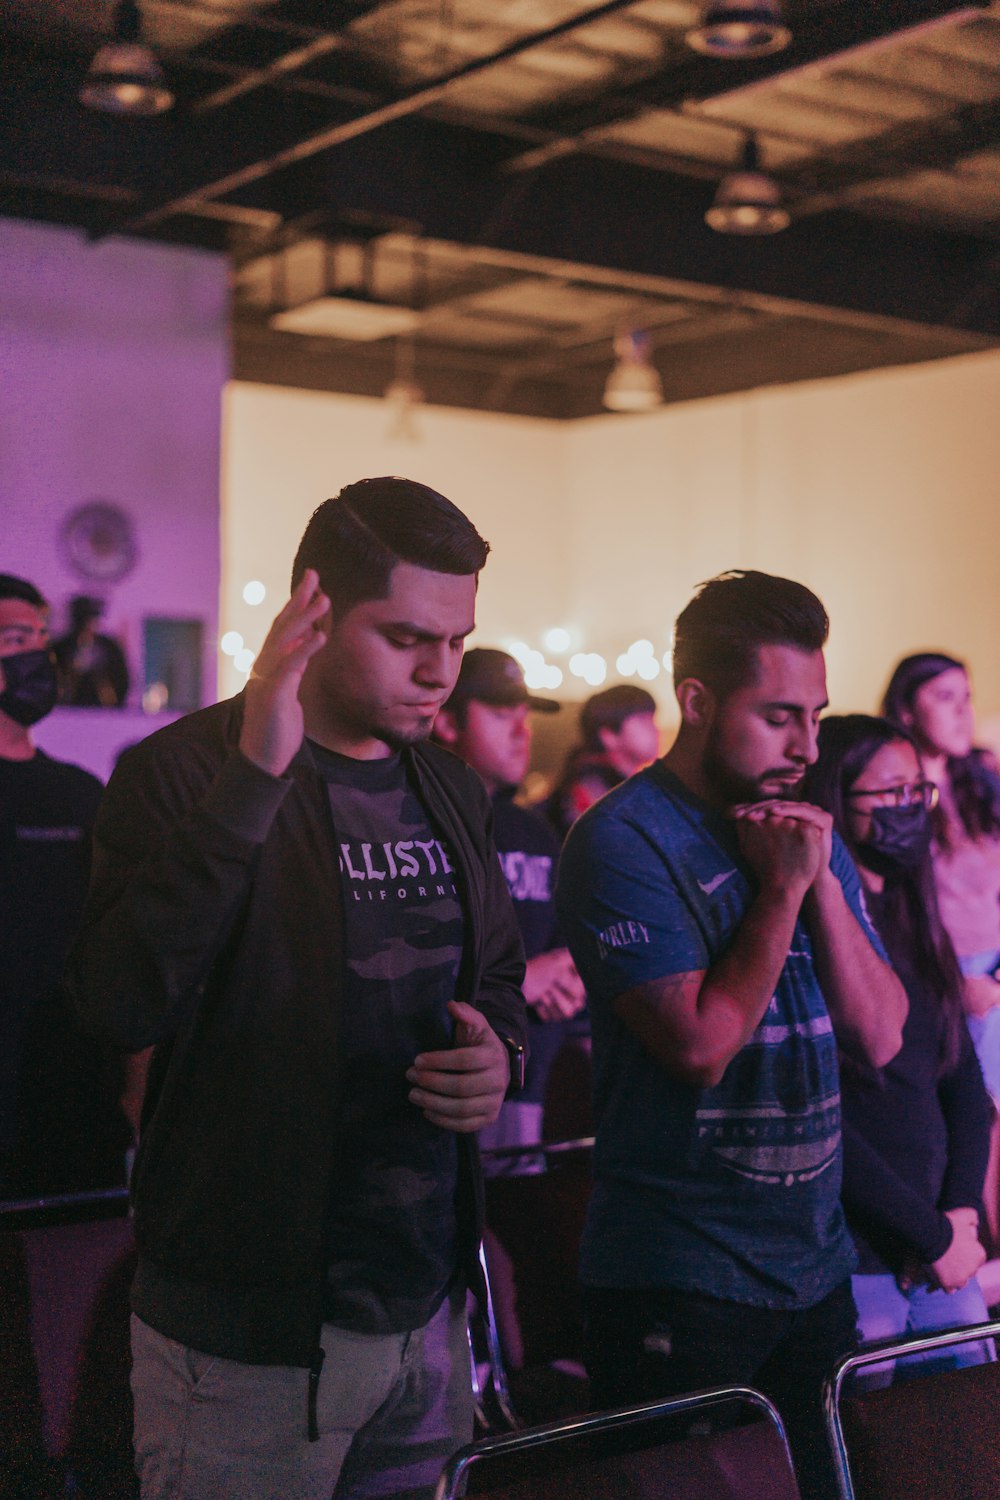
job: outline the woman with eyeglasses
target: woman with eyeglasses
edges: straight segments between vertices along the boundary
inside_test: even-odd
[[[938,912],[931,861],[931,813],[937,801],[937,786],[925,779],[915,744],[906,732],[875,717],[831,715],[820,723],[818,761],[807,774],[804,796],[828,811],[860,870],[867,910],[907,991],[910,1006],[899,1054],[880,1071],[843,1058],[841,1079],[844,1153],[843,1203],[859,1254],[859,1270],[852,1283],[863,1342],[914,1332],[964,1326],[989,1316],[975,1273],[986,1257],[979,1239],[979,1208],[989,1145],[990,1105],[964,1020],[961,973]],[[948,1353],[945,1364],[980,1364],[993,1356],[986,1345],[966,1345]],[[888,1383],[892,1373],[878,1367],[871,1384]]]
[[[909,655],[895,667],[883,703],[883,717],[911,733],[918,747],[926,774],[938,788],[940,801],[934,816],[934,871],[942,920],[953,942],[964,978],[964,1006],[988,1091],[1000,1105],[1000,778],[989,754],[973,746],[974,723],[968,674],[962,662],[941,652]],[[995,1210],[990,1219],[995,1231]]]

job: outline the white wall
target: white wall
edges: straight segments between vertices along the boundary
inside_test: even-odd
[[[475,640],[485,645],[513,633],[537,635],[564,612],[569,577],[560,564],[566,493],[566,430],[551,422],[429,407],[419,412],[420,441],[413,443],[389,439],[390,418],[383,401],[234,383],[227,388],[224,410],[222,630],[238,630],[252,650],[258,649],[271,617],[287,596],[291,563],[304,527],[317,505],[356,478],[398,473],[433,486],[464,509],[494,549],[481,581]],[[242,601],[242,588],[250,580],[261,580],[268,590],[265,603],[253,609]],[[219,680],[222,693],[235,691],[244,680],[225,658]]]
[[[54,628],[63,627],[65,601],[75,593],[106,594],[105,628],[126,644],[138,699],[142,620],[146,615],[204,620],[203,697],[212,702],[216,687],[219,526],[220,400],[228,371],[227,270],[223,257],[127,240],[90,244],[82,234],[21,221],[0,220],[0,516],[0,569],[31,578],[54,604]],[[74,574],[58,548],[59,527],[68,512],[93,499],[111,500],[128,512],[135,525],[140,557],[132,575],[105,589]]]
[[[756,567],[800,579],[819,592],[831,615],[830,688],[834,708],[873,710],[898,656],[936,646],[971,662],[982,718],[1000,712],[1000,596],[996,583],[1000,542],[997,478],[1000,468],[1000,354],[989,354],[770,390],[672,408],[620,426],[598,417],[573,431],[570,503],[575,514],[575,585],[596,631],[609,631],[616,617],[658,626],[674,617],[696,582],[728,567]],[[587,576],[608,579],[599,591],[587,587]],[[610,560],[598,575],[594,563],[602,556]]]
[[[833,707],[873,710],[894,660],[908,651],[937,646],[967,658],[973,667],[982,719],[1000,714],[1000,594],[996,585],[1000,540],[996,477],[1000,472],[1000,354],[988,354],[681,405],[639,418],[600,417],[571,425],[433,409],[420,413],[423,440],[413,445],[387,442],[388,414],[382,402],[239,384],[226,397],[224,621],[259,646],[270,604],[283,596],[293,549],[313,505],[352,478],[397,471],[433,484],[465,507],[496,549],[483,577],[478,638],[484,645],[517,636],[538,647],[545,628],[561,623],[575,629],[578,643],[614,658],[639,636],[651,637],[659,655],[668,645],[672,621],[698,582],[728,567],[756,567],[798,578],[819,591],[831,614],[830,682]],[[272,596],[259,612],[244,606],[238,592],[251,576],[267,581]],[[651,685],[671,715],[670,684],[662,677]],[[590,691],[571,679],[571,696]]]

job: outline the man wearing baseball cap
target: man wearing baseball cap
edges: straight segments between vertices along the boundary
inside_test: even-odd
[[[535,811],[518,806],[513,797],[528,768],[532,741],[531,713],[559,711],[555,700],[530,695],[519,662],[500,650],[479,647],[465,653],[456,686],[435,721],[434,736],[480,774],[490,795],[495,815],[495,839],[528,959],[523,989],[530,1010],[530,1055],[523,1089],[517,1097],[505,1100],[497,1123],[480,1132],[480,1144],[489,1150],[535,1144],[541,1139],[545,1086],[551,1065],[564,1040],[565,1022],[583,1008],[585,997],[582,984],[556,925],[554,901],[554,880],[560,845],[545,820]],[[503,1170],[500,1158],[493,1165]]]

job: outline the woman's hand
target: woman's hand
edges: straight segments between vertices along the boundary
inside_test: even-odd
[[[963,1003],[967,1016],[982,1016],[1000,1002],[1000,984],[989,975],[968,976],[963,979]]]
[[[952,1241],[942,1256],[932,1263],[931,1269],[939,1286],[946,1292],[954,1292],[962,1289],[986,1260],[986,1253],[978,1238],[979,1218],[977,1211],[971,1208],[956,1208],[945,1213],[952,1225]]]

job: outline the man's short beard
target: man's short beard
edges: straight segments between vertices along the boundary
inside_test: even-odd
[[[754,779],[741,776],[735,772],[719,757],[713,737],[706,744],[702,764],[703,772],[720,803],[726,806],[734,806],[763,800],[759,785]]]
[[[711,785],[720,803],[726,806],[734,806],[772,800],[787,800],[797,798],[798,788],[787,787],[778,792],[765,790],[762,783],[768,779],[768,772],[759,778],[746,777],[733,770],[718,753],[718,737],[714,732],[710,732],[706,745],[702,762],[703,773]]]
[[[430,737],[434,722],[434,715],[429,715],[411,729],[403,730],[386,725],[381,725],[372,730],[376,737],[390,746],[393,751],[400,751],[425,741]]]

